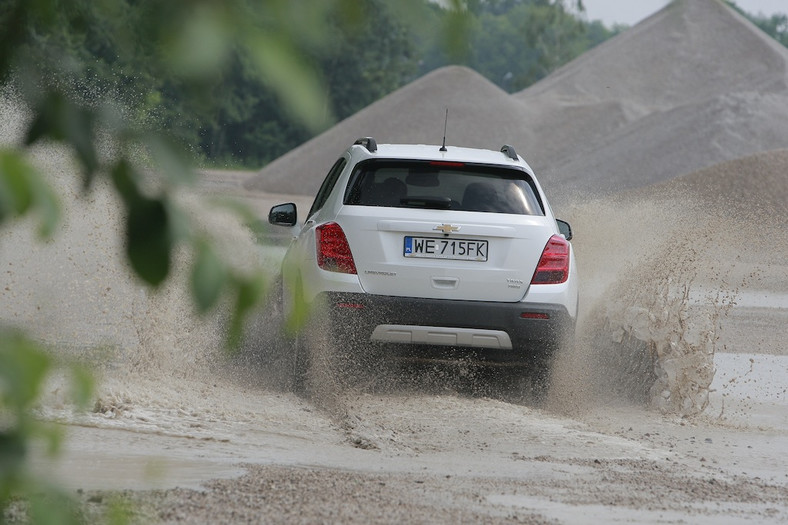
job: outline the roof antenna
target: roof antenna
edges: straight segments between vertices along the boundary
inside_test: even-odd
[[[447,151],[446,144],[446,132],[448,117],[448,107],[446,107],[446,110],[444,127],[443,142],[441,147],[439,151],[443,152]]]

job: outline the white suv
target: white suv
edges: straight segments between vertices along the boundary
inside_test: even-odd
[[[378,145],[371,137],[357,140],[334,164],[321,186],[303,225],[298,228],[296,204],[282,204],[271,208],[269,223],[293,227],[296,234],[282,264],[283,310],[291,316],[306,310],[327,313],[336,344],[349,345],[359,362],[369,355],[416,359],[467,359],[493,364],[519,365],[544,379],[554,353],[574,331],[578,302],[578,284],[569,224],[555,219],[544,193],[528,164],[508,144],[499,151],[427,145]],[[296,344],[296,361],[302,374],[308,362],[308,349]]]

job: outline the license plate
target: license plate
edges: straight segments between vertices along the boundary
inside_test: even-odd
[[[488,240],[466,240],[442,238],[405,236],[404,241],[404,257],[412,257],[478,261],[488,261]]]

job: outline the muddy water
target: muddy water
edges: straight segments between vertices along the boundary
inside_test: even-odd
[[[708,405],[710,388],[715,375],[715,354],[720,351],[785,355],[784,335],[786,284],[785,239],[774,238],[778,220],[767,215],[746,221],[720,210],[703,206],[694,195],[665,196],[663,189],[584,203],[571,211],[578,230],[577,254],[583,265],[583,312],[577,352],[568,354],[559,368],[575,391],[582,382],[586,390],[602,383],[628,397],[641,395],[648,404],[663,413],[687,416],[702,414]],[[752,331],[752,323],[755,318],[766,325],[764,330]],[[581,390],[580,397],[588,399],[586,392]],[[584,231],[583,224],[594,225]]]
[[[565,214],[576,230],[575,246],[583,275],[582,318],[578,347],[563,354],[556,367],[555,386],[543,407],[490,395],[467,370],[458,378],[445,373],[392,388],[330,392],[332,400],[298,397],[282,388],[281,370],[264,360],[229,356],[222,350],[222,313],[206,320],[195,316],[178,271],[171,286],[154,293],[127,275],[119,235],[118,202],[100,185],[85,198],[75,186],[68,158],[51,149],[36,153],[35,161],[59,189],[67,216],[54,242],[38,243],[28,222],[0,233],[1,321],[24,327],[58,353],[92,363],[99,380],[94,407],[86,413],[75,412],[65,399],[66,386],[54,377],[39,410],[42,417],[64,423],[70,437],[61,462],[37,458],[36,469],[75,489],[202,487],[212,478],[235,478],[248,470],[242,464],[357,471],[364,475],[435,477],[463,505],[490,516],[527,509],[544,517],[572,522],[583,516],[619,515],[626,521],[653,521],[664,515],[643,510],[660,507],[669,519],[739,517],[746,521],[783,521],[788,515],[786,392],[788,361],[784,340],[788,317],[785,238],[763,242],[762,223],[748,224],[694,209],[691,203],[646,198],[636,202],[601,201],[574,207]],[[261,245],[229,215],[208,211],[202,200],[218,189],[215,183],[180,200],[241,268],[261,264],[274,271],[281,248]],[[265,355],[276,343],[275,330],[263,330],[245,351]],[[468,485],[478,484],[476,500],[467,495]],[[594,496],[602,483],[608,498]],[[246,195],[251,202],[274,197]],[[649,495],[636,487],[647,483]],[[720,485],[708,490],[709,478]]]

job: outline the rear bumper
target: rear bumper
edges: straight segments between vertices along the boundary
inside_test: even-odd
[[[331,328],[340,343],[372,344],[384,347],[387,355],[415,359],[465,359],[509,363],[529,363],[550,357],[567,337],[573,335],[575,322],[564,306],[551,304],[504,303],[393,297],[354,293],[323,292],[317,297],[328,314]]]

